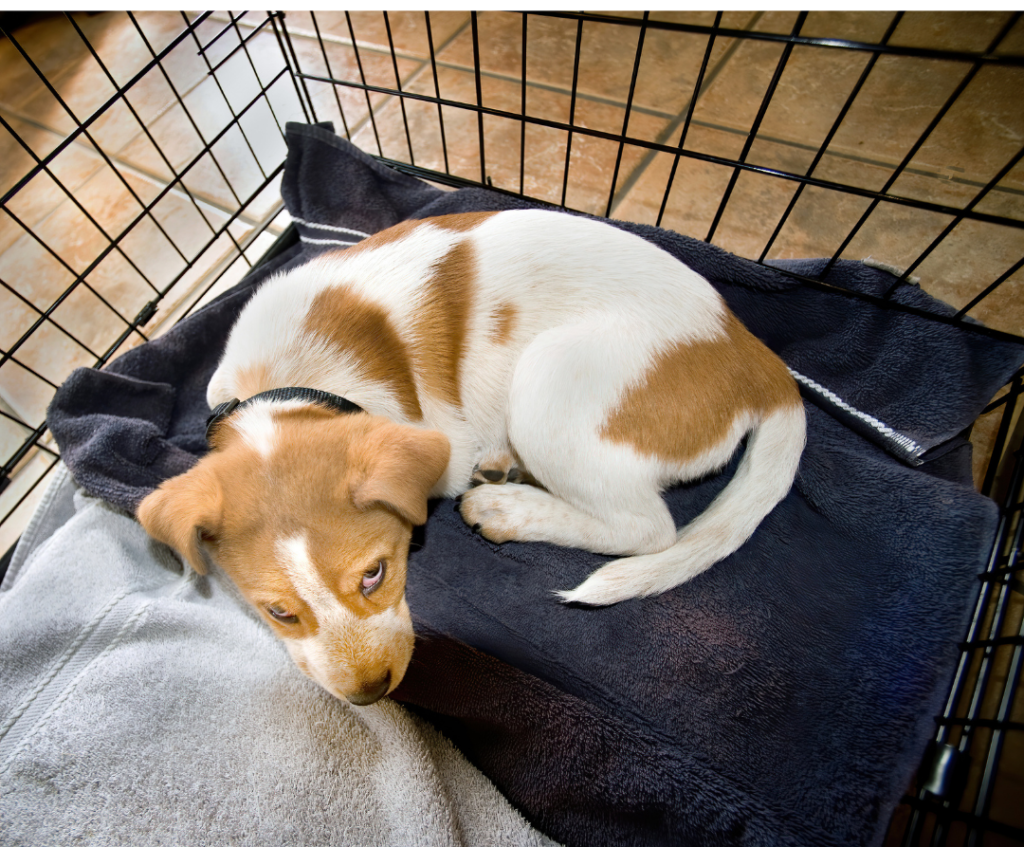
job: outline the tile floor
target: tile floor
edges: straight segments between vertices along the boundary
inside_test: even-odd
[[[969,312],[996,329],[1024,333],[1024,166],[1014,159],[1024,147],[1024,66],[987,65],[968,77],[972,65],[927,54],[888,56],[799,45],[789,53],[771,34],[840,38],[917,49],[1024,54],[1024,24],[1005,12],[908,12],[897,22],[890,12],[724,12],[712,44],[706,33],[529,15],[481,12],[474,27],[469,12],[420,12],[287,13],[290,59],[309,75],[364,83],[366,90],[309,79],[303,84],[316,114],[306,115],[285,65],[280,42],[264,13],[211,14],[189,35],[183,27],[196,13],[154,12],[0,15],[0,25],[15,37],[0,39],[0,382],[0,464],[18,460],[0,503],[0,551],[12,544],[45,486],[37,484],[56,460],[52,442],[19,456],[25,437],[42,424],[53,390],[74,366],[89,366],[164,330],[190,308],[236,281],[288,223],[277,191],[284,150],[280,127],[288,120],[330,120],[368,152],[599,214],[664,225],[754,259],[842,254],[912,269],[927,290],[961,308],[1002,275],[1007,280]],[[1011,218],[1020,225],[966,218],[919,263],[917,258],[954,218],[947,212],[884,202],[844,241],[870,204],[865,197],[746,171],[737,176],[721,220],[713,224],[734,171],[719,159],[736,157],[757,166],[943,205]],[[502,111],[512,118],[394,97],[378,90],[395,88]],[[710,27],[715,13],[656,12],[650,20]],[[591,133],[637,139],[694,151],[702,158],[678,157]],[[962,94],[912,156],[910,150],[954,90],[967,81]],[[996,425],[992,416],[976,429],[979,474]],[[129,328],[136,314],[159,295],[159,312],[137,332]],[[870,64],[863,87],[840,123],[840,110]],[[787,60],[766,110],[761,105],[783,58]],[[764,34],[763,40],[734,37],[740,31]],[[540,121],[521,130],[518,114]]]

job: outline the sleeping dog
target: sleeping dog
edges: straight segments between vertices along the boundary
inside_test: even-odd
[[[455,215],[401,223],[343,251],[327,253],[264,283],[241,312],[208,388],[211,450],[190,472],[165,482],[142,502],[138,517],[151,536],[174,547],[202,574],[215,561],[283,640],[299,667],[331,693],[357,704],[371,703],[399,684],[412,654],[413,633],[404,591],[411,527],[426,522],[428,498],[460,496],[464,521],[490,541],[542,541],[620,556],[560,598],[599,606],[667,591],[699,574],[738,548],[791,487],[806,437],[804,411],[795,383],[783,362],[748,332],[706,280],[659,248],[608,224],[557,212],[526,210]],[[660,493],[672,483],[699,478],[721,468],[749,434],[736,475],[705,512],[678,532]]]

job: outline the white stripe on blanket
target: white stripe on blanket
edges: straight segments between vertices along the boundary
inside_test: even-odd
[[[335,239],[315,239],[300,235],[300,239],[303,243],[314,244],[332,244],[344,246],[352,246],[359,243],[358,241],[346,241]]]
[[[851,406],[834,393],[812,379],[790,368],[787,368],[790,374],[799,382],[813,390],[844,411],[852,415],[867,424],[915,458],[919,457],[926,449],[909,437],[900,433],[876,418]]]
[[[312,228],[351,235],[358,236],[362,238],[370,237],[370,234],[349,228],[324,224],[305,220],[293,216],[292,219],[295,223]]]

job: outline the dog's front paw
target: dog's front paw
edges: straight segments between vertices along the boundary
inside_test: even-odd
[[[502,485],[481,485],[471,489],[461,496],[460,512],[464,521],[478,533],[490,541],[497,543],[523,538],[525,524],[527,517],[524,513],[524,496],[530,486],[509,483]]]

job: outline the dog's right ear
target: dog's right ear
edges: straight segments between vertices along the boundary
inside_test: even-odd
[[[206,574],[208,569],[205,548],[205,542],[215,541],[221,521],[222,507],[222,491],[214,475],[201,463],[186,473],[167,480],[145,498],[138,508],[137,517],[144,528],[153,538],[170,546],[182,555],[198,574]]]

